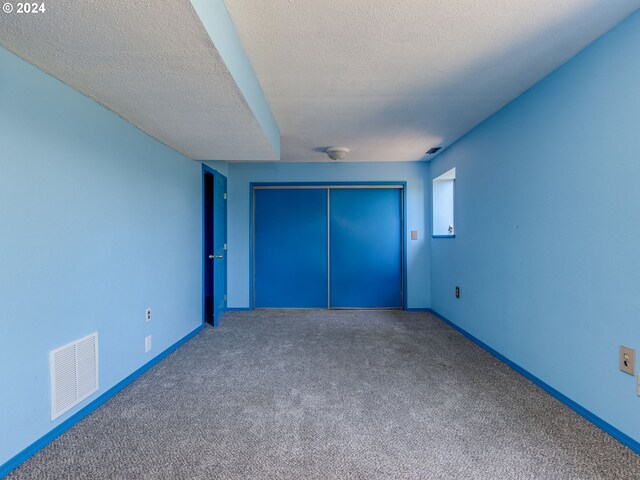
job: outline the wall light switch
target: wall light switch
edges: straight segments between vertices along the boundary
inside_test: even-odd
[[[619,356],[620,358],[620,370],[631,375],[635,375],[635,350],[624,346],[620,346]]]
[[[411,233],[411,240],[418,240],[418,231],[416,230],[412,230]]]
[[[145,338],[145,353],[148,353],[152,348],[152,336],[150,335],[146,337]]]

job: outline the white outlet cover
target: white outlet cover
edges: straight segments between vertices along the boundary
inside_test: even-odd
[[[149,335],[145,337],[145,353],[148,353],[152,348],[152,337],[153,336]]]

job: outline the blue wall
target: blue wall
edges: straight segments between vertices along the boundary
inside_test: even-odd
[[[223,176],[228,178],[228,162],[224,161],[205,161],[207,162],[202,162],[206,165],[211,168],[215,170]]]
[[[431,163],[431,179],[456,166],[456,239],[433,239],[431,251],[431,299],[433,309],[631,437],[640,440],[640,398],[636,393],[636,379],[618,371],[618,346],[623,343],[640,350],[640,214],[640,13],[635,14],[526,93],[465,136]],[[455,284],[461,286],[461,300],[454,299]]]
[[[100,337],[100,391],[81,404],[85,405],[201,324],[201,165],[164,146],[89,99],[0,48],[0,273],[0,465],[77,411],[78,407],[51,423],[48,359],[49,351],[97,330]],[[144,336],[153,334],[153,351],[144,354]],[[144,323],[145,307],[152,307],[152,323]]]
[[[407,181],[407,239],[411,230],[418,230],[420,238],[416,241],[408,240],[407,258],[408,308],[429,308],[429,269],[428,254],[429,238],[427,228],[428,222],[427,205],[430,194],[430,183],[427,179],[430,166],[425,162],[380,163],[229,163],[228,168],[229,177],[228,190],[228,240],[229,244],[228,303],[229,308],[246,308],[250,306],[250,182],[328,182]]]

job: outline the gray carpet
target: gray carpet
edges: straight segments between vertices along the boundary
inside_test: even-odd
[[[246,313],[226,313],[218,329],[208,328],[16,470],[9,478],[18,479],[372,479],[376,478],[473,479],[640,479],[639,457],[429,314],[373,311],[258,311]]]

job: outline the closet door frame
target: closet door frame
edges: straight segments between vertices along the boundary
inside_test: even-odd
[[[406,207],[407,193],[406,181],[390,181],[388,182],[293,182],[271,183],[254,182],[250,183],[250,260],[250,310],[255,309],[255,207],[256,203],[255,192],[259,189],[322,189],[327,190],[328,211],[327,216],[328,227],[330,222],[330,189],[351,189],[362,188],[366,189],[383,188],[399,189],[401,193],[401,255],[402,309],[406,310],[408,302],[407,287],[407,211]],[[327,309],[331,309],[330,294],[331,281],[330,262],[330,226],[328,232],[327,286],[328,292]]]

